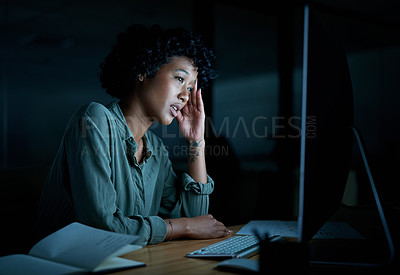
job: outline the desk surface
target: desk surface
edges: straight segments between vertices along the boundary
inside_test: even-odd
[[[114,274],[130,274],[137,273],[160,274],[188,274],[193,272],[197,274],[229,274],[224,271],[219,271],[215,269],[216,266],[219,261],[206,259],[190,258],[185,257],[186,254],[201,248],[230,237],[223,238],[202,240],[188,240],[186,239],[174,240],[153,245],[149,245],[140,250],[134,251],[124,255],[122,257],[146,263],[147,267],[141,267],[113,273]],[[244,225],[237,225],[239,226],[228,227],[233,231],[233,235]],[[250,258],[253,259],[258,259],[258,254]]]
[[[216,266],[220,261],[207,259],[191,258],[184,257],[186,254],[193,251],[220,241],[230,237],[237,233],[243,225],[228,227],[234,232],[231,236],[223,238],[202,240],[196,240],[184,239],[174,240],[153,245],[149,245],[139,250],[128,253],[121,257],[146,263],[145,267],[135,268],[113,273],[114,274],[134,274],[138,273],[155,274],[229,274],[228,272],[216,270]],[[342,275],[345,270],[338,266],[329,266],[324,267],[311,265],[309,267],[309,274],[321,274],[327,270],[340,270]],[[395,269],[397,273],[380,273],[382,270],[376,268],[377,274],[399,274],[400,266],[397,259],[394,265],[387,267],[384,271]],[[346,274],[353,274],[357,269],[350,268]],[[250,259],[255,260],[259,260],[259,255],[253,255]],[[339,252],[345,252],[341,246]],[[356,273],[359,274],[366,274],[364,273]],[[368,272],[372,271],[368,269]]]

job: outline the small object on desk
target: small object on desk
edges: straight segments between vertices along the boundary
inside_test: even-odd
[[[248,235],[252,235],[256,232],[261,235],[268,234],[275,234],[283,236],[281,237],[297,238],[298,226],[298,221],[268,220],[252,220],[243,227],[240,230],[237,234]],[[312,238],[319,239],[334,239],[338,238],[345,239],[366,239],[361,234],[348,224],[343,222],[326,222],[318,231]]]
[[[217,269],[227,271],[245,273],[258,273],[260,270],[258,261],[249,259],[237,258],[239,259],[231,259],[225,260],[217,264]]]

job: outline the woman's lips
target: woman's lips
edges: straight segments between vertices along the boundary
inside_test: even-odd
[[[174,104],[170,106],[171,112],[175,118],[177,116],[179,111],[180,111],[181,107],[180,105],[176,105]]]

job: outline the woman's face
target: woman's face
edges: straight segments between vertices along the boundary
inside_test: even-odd
[[[186,104],[189,99],[189,95],[194,89],[197,76],[197,68],[193,66],[193,60],[187,57],[170,57],[170,62],[160,67],[160,68],[153,78],[147,78],[138,86],[138,90],[135,92],[140,100],[143,113],[146,117],[152,121],[156,121],[164,125],[169,125],[177,114]]]

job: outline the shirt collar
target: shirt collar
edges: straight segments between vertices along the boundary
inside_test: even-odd
[[[137,147],[137,145],[131,132],[128,126],[124,116],[118,102],[114,101],[107,106],[107,107],[115,117],[116,118],[115,120],[122,139],[126,141],[131,139],[131,143],[134,147],[134,152],[136,151]],[[149,134],[147,130],[144,136],[146,144],[147,151],[146,156],[146,160],[152,155],[153,149],[153,145],[149,140]]]
[[[121,109],[120,108],[118,102],[115,101],[111,103],[106,107],[109,109],[116,119],[117,120],[115,120],[122,139],[124,140],[128,140],[129,138],[133,138],[133,136],[127,124],[124,116]]]

